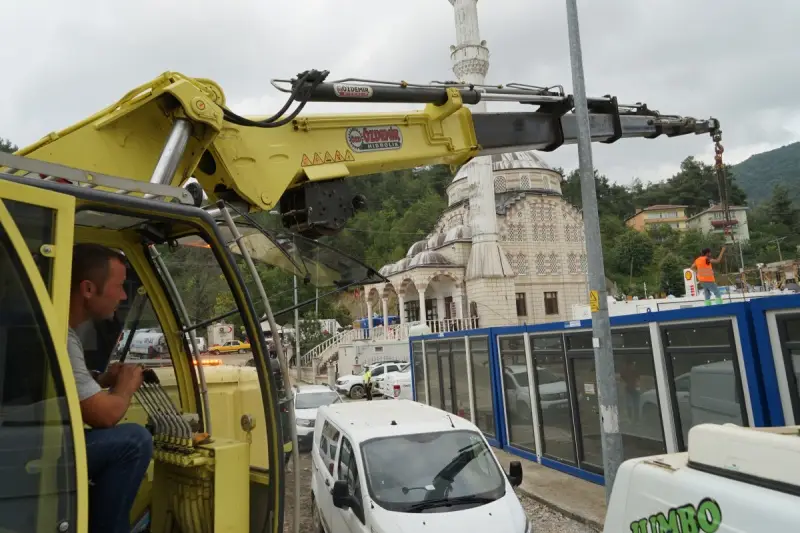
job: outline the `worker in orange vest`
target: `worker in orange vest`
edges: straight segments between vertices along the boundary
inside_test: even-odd
[[[704,292],[705,301],[705,305],[711,305],[710,297],[713,292],[717,304],[722,304],[722,298],[718,287],[716,283],[712,265],[720,263],[725,251],[725,246],[723,246],[719,255],[716,259],[711,257],[711,249],[707,248],[703,249],[700,255],[694,262],[691,268],[696,274],[697,279]]]

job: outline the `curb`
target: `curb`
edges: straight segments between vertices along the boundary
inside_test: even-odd
[[[604,527],[602,523],[570,510],[552,501],[537,495],[527,490],[520,487],[516,487],[516,490],[523,495],[573,520],[590,527],[598,532],[602,532]]]

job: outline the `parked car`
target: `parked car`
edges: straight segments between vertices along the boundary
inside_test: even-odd
[[[365,397],[365,389],[363,379],[363,373],[359,374],[353,374],[341,376],[336,380],[335,389],[339,392],[346,395],[352,399],[359,399]],[[388,362],[382,362],[365,365],[364,370],[368,368],[372,370],[372,380],[386,372],[394,372],[399,371],[402,365],[407,365],[409,362],[397,361],[390,361]]]
[[[243,342],[238,340],[226,341],[221,345],[213,345],[209,347],[209,351],[211,354],[218,355],[222,353],[244,353],[250,351],[251,347],[250,343]]]
[[[518,461],[511,462],[509,474],[505,473],[481,431],[469,421],[428,405],[406,400],[375,402],[344,402],[319,408],[316,422],[312,453],[312,514],[314,531],[342,532],[351,531],[438,531],[522,533],[532,531],[532,527],[513,489],[522,482],[522,468]]]
[[[323,406],[334,404],[342,401],[338,393],[325,385],[301,385],[294,388],[295,414],[299,451],[310,451],[312,446],[314,428],[317,416],[318,409]]]

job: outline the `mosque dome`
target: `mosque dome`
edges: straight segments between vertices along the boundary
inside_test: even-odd
[[[493,171],[521,170],[526,169],[554,170],[533,150],[524,151],[491,155]],[[453,180],[454,183],[467,177],[470,165],[468,164],[460,168]]]
[[[425,240],[421,240],[414,243],[409,249],[406,255],[407,258],[412,258],[423,251],[427,250],[428,245],[428,241],[426,238]]]
[[[445,243],[445,234],[438,233],[430,236],[427,242],[427,250],[431,250],[440,246]]]
[[[446,234],[444,240],[445,243],[461,240],[469,240],[472,236],[472,232],[470,227],[466,225],[458,225],[451,228]]]
[[[416,255],[411,261],[409,265],[410,268],[417,267],[445,265],[450,265],[452,264],[444,255],[439,252],[427,250]]]

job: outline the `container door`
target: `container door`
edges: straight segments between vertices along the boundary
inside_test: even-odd
[[[85,532],[88,507],[84,436],[77,397],[66,350],[67,321],[75,204],[74,197],[4,181],[0,190],[0,531],[46,531]]]
[[[576,419],[577,432],[579,436],[579,464],[583,468],[597,472],[602,470],[603,465],[602,442],[600,423],[599,407],[597,393],[595,362],[592,356],[568,356],[570,369],[574,382],[574,397],[577,408]]]

